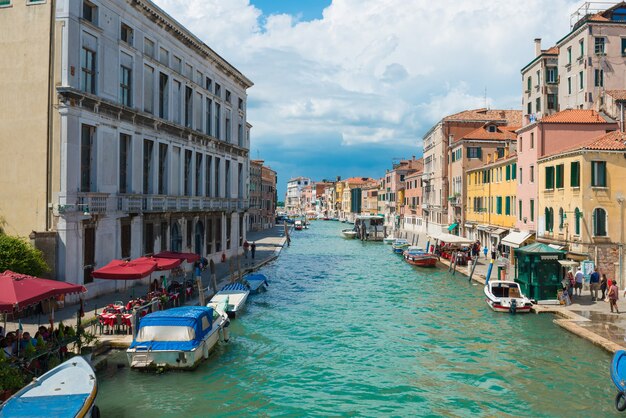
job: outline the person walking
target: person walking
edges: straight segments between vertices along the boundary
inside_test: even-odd
[[[584,276],[580,267],[579,266],[575,275],[575,290],[577,290],[577,293],[579,297],[580,295],[581,297],[584,278]]]
[[[590,277],[590,292],[592,299],[592,301],[597,301],[598,293],[598,291],[600,287],[600,276],[596,267]]]
[[[605,301],[605,296],[606,292],[610,287],[610,285],[607,280],[606,274],[602,274],[602,277],[600,283],[600,289],[602,293],[601,300]]]
[[[615,312],[619,314],[620,313],[617,305],[617,301],[619,297],[619,291],[615,283],[612,283],[611,287],[609,289],[608,295],[609,299],[611,312],[613,313],[615,308]]]
[[[487,258],[488,249],[487,246],[484,246],[483,249],[483,253],[485,258]]]
[[[250,246],[247,240],[243,243],[244,258],[248,259],[248,251]]]
[[[251,257],[253,260],[255,259],[256,245],[254,241],[253,241],[250,246],[251,252]]]

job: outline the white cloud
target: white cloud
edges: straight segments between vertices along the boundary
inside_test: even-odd
[[[417,143],[422,134],[445,115],[467,108],[483,107],[486,88],[489,107],[518,108],[521,90],[520,69],[534,58],[533,38],[543,37],[545,49],[569,31],[569,13],[579,0],[437,0],[335,0],[324,10],[322,19],[301,21],[299,16],[281,15],[264,16],[246,0],[155,0],[158,4],[254,81],[255,85],[250,91],[249,121],[253,124],[253,148],[298,144],[313,135],[343,138],[342,146],[376,143],[396,146]]]

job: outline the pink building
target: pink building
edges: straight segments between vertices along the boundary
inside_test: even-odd
[[[538,181],[537,162],[538,158],[564,150],[610,131],[618,129],[618,124],[609,118],[593,110],[569,109],[544,117],[539,121],[528,125],[518,130],[517,152],[518,156],[518,188],[517,196],[518,202],[516,228],[523,232],[534,234],[537,230],[538,202]]]

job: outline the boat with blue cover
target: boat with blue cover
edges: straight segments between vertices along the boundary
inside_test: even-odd
[[[224,286],[220,291],[215,294],[207,306],[214,307],[218,307],[227,313],[230,318],[236,318],[238,314],[243,308],[250,292],[247,287],[240,283],[231,283]]]
[[[611,366],[611,378],[618,391],[615,400],[615,406],[618,411],[622,412],[626,410],[626,351],[622,350],[618,350],[614,355]]]
[[[197,306],[183,306],[162,311],[150,313],[141,319],[135,338],[127,351],[127,356],[131,368],[146,369],[194,369],[203,360],[208,359],[210,353],[217,343],[221,332],[224,341],[228,341],[228,331],[229,319],[225,312],[211,307]]]
[[[17,417],[21,418],[34,416],[47,417],[100,417],[99,411],[95,403],[97,392],[97,382],[95,372],[87,361],[83,357],[77,356],[68,360],[34,380],[7,400],[0,408],[0,417]]]
[[[267,290],[268,285],[269,286],[267,278],[265,275],[258,273],[250,274],[244,277],[244,283],[248,288],[251,294],[255,294]]]

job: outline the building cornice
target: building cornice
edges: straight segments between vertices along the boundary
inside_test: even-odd
[[[542,157],[537,159],[537,163],[541,163],[556,160],[563,158],[568,158],[580,155],[595,153],[621,154],[626,154],[625,150],[600,150],[586,149],[582,148],[584,149],[579,149],[568,151],[558,154]]]

